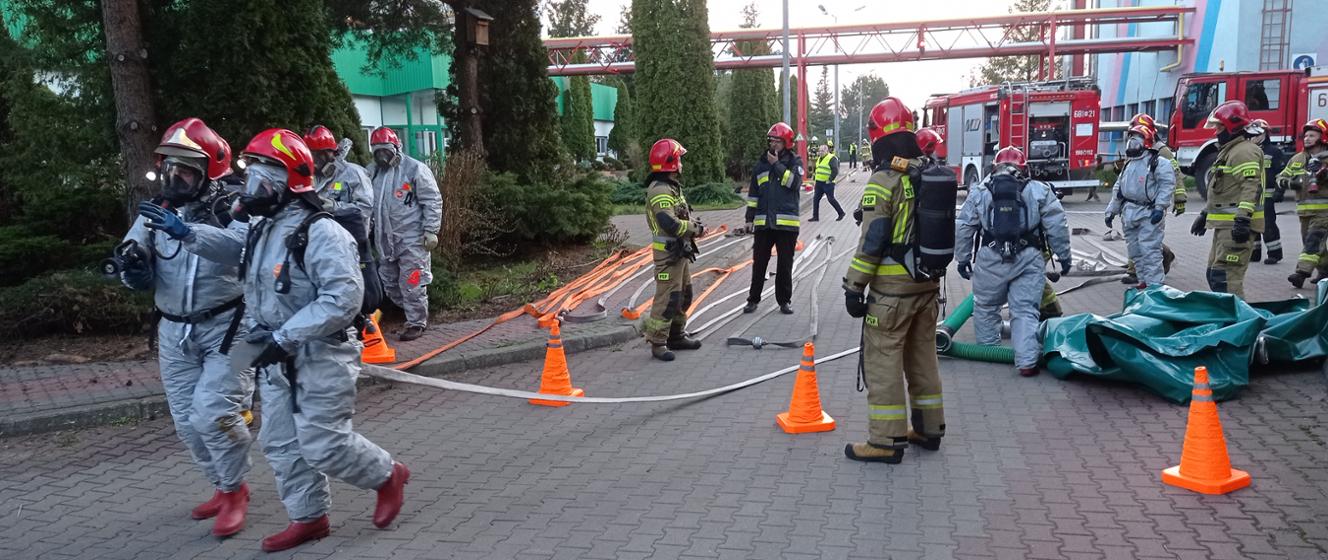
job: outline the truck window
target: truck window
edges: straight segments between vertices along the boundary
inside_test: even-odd
[[[1190,84],[1186,90],[1182,110],[1182,128],[1191,129],[1202,126],[1213,109],[1220,103],[1225,101],[1226,87],[1226,82],[1203,82]]]
[[[1245,83],[1245,101],[1251,111],[1260,111],[1277,110],[1280,106],[1280,80],[1275,78],[1263,80],[1250,80]]]

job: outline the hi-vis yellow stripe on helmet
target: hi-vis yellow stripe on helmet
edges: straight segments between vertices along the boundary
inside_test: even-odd
[[[274,134],[271,140],[271,144],[275,150],[276,149],[288,157],[295,159],[295,155],[291,151],[291,150],[284,145],[281,134]]]

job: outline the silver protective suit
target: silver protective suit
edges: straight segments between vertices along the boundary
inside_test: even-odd
[[[1156,224],[1151,223],[1150,218],[1155,209],[1161,210],[1163,217],[1171,205],[1175,188],[1175,174],[1169,161],[1157,157],[1156,152],[1150,151],[1129,159],[1115,182],[1111,200],[1106,210],[1107,216],[1119,216],[1127,244],[1129,257],[1135,263],[1136,275],[1141,283],[1157,287],[1164,283],[1163,248],[1165,218]],[[1156,157],[1156,168],[1150,171],[1150,161]]]
[[[252,228],[261,228],[245,269],[246,323],[253,329],[272,330],[275,341],[294,356],[295,389],[288,380],[289,370],[282,364],[261,368],[259,386],[263,402],[260,441],[276,476],[278,492],[292,520],[310,520],[324,515],[331,505],[327,474],[362,489],[377,489],[389,478],[393,461],[387,452],[353,430],[352,419],[362,347],[350,326],[361,305],[363,286],[355,243],[350,234],[329,218],[316,221],[309,228],[303,271],[287,253],[285,240],[311,212],[298,203],[289,204],[272,218],[255,218]],[[188,241],[188,249],[213,259],[238,265],[246,239],[232,231],[199,227]],[[291,286],[287,294],[276,293],[275,277],[288,265]]]
[[[353,207],[361,214],[366,228],[371,230],[373,213],[373,185],[365,168],[347,160],[346,157],[351,146],[348,140],[343,140],[336,153],[331,172],[325,174],[319,173],[315,186],[319,196],[332,202],[332,210],[334,214],[344,209]]]
[[[254,383],[251,373],[233,372],[228,356],[221,353],[222,344],[236,313],[243,313],[238,307],[192,324],[163,318],[157,326],[159,368],[169,408],[177,434],[209,481],[221,491],[234,491],[243,483],[250,468],[248,453],[252,439],[241,413],[252,401]],[[162,313],[179,317],[199,316],[241,297],[243,292],[234,262],[209,260],[183,249],[181,243],[143,227],[144,218],[139,217],[125,236],[152,250],[154,303]],[[203,203],[193,203],[184,208],[182,219],[196,228],[210,213]],[[233,221],[226,231],[243,238],[248,224]],[[242,324],[234,339],[241,340],[245,332]]]
[[[1046,262],[1040,247],[1028,246],[1014,254],[1011,260],[1002,259],[1001,253],[985,244],[977,250],[977,259],[973,263],[972,286],[974,298],[974,323],[978,344],[995,345],[1001,343],[1001,306],[1009,304],[1012,327],[1012,341],[1015,353],[1015,366],[1022,369],[1036,367],[1041,352],[1037,336],[1039,324],[1039,309],[1046,280],[1044,273]],[[1063,208],[1050,187],[1039,181],[1029,181],[1021,193],[1025,211],[1025,224],[1029,231],[1043,231],[1047,242],[1060,262],[1070,262],[1071,255],[1068,226]],[[974,188],[968,195],[956,220],[956,241],[955,258],[958,263],[973,262],[975,234],[991,228],[989,210],[993,199],[985,183]]]
[[[372,179],[374,200],[373,217],[373,239],[380,256],[378,270],[386,295],[405,311],[407,326],[427,327],[428,307],[427,285],[432,281],[430,252],[425,246],[425,233],[437,234],[441,228],[443,200],[433,174],[427,165],[400,152],[394,145],[397,155],[391,165],[371,164],[368,171]]]

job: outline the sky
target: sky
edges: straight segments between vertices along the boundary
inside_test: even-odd
[[[820,11],[817,5],[822,5],[843,24],[873,22],[906,21],[1000,14],[1007,13],[1011,0],[789,0],[789,19],[792,27],[836,24],[836,20]],[[924,101],[931,94],[957,91],[968,87],[968,77],[982,59],[966,59],[884,64],[842,65],[839,71],[840,88],[845,88],[858,74],[875,73],[889,85],[892,95],[899,97],[910,107],[920,111]],[[708,0],[710,30],[728,30],[738,28],[741,21],[740,10],[752,0]],[[602,16],[597,30],[600,35],[614,34],[622,6],[630,4],[630,0],[588,0],[589,11]],[[782,0],[756,0],[762,28],[782,28]],[[820,68],[809,70],[815,80],[819,80]]]

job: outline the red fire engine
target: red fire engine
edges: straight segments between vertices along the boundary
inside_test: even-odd
[[[955,170],[965,188],[978,182],[1001,147],[1017,146],[1026,153],[1032,178],[1050,183],[1061,196],[1073,190],[1100,186],[1096,173],[1100,94],[1092,81],[1074,80],[1039,83],[1006,84],[981,87],[954,94],[932,96],[926,103],[922,125],[936,128],[945,140],[936,155]]]
[[[1196,181],[1201,196],[1206,197],[1207,175],[1218,153],[1213,130],[1205,129],[1204,124],[1212,109],[1222,102],[1233,99],[1245,101],[1253,118],[1262,118],[1270,123],[1269,140],[1288,156],[1298,150],[1301,126],[1312,118],[1328,118],[1328,68],[1316,67],[1306,70],[1290,70],[1185,74],[1176,85],[1175,104],[1168,132],[1168,143],[1173,149],[1184,172],[1201,180]]]

